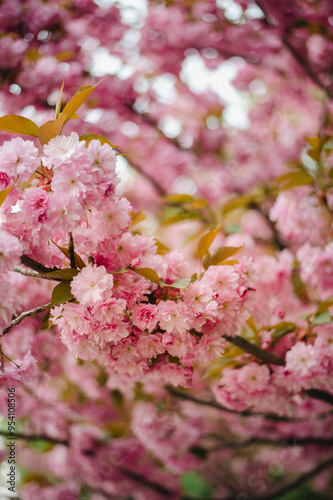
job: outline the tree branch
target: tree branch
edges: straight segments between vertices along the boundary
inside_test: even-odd
[[[37,278],[49,280],[54,281],[58,281],[60,282],[64,280],[53,278],[54,277],[49,277],[46,275],[41,275],[37,272],[30,269],[27,269],[21,266],[14,266],[14,271],[19,273],[23,275]]]
[[[316,445],[325,447],[329,447],[333,446],[333,438],[318,438],[310,436],[311,437],[300,438],[293,436],[294,437],[289,437],[277,439],[272,439],[263,437],[259,437],[255,436],[243,441],[237,441],[233,442],[224,440],[225,439],[221,436],[213,434],[206,437],[212,437],[221,441],[220,445],[210,448],[206,448],[209,452],[222,450],[226,448],[241,448],[246,447],[257,444],[260,445],[291,446],[295,446]]]
[[[53,306],[51,302],[42,306],[37,307],[31,310],[23,312],[12,321],[9,326],[6,327],[3,331],[2,336],[3,336],[10,331],[13,327],[17,325],[27,317],[32,316],[34,316],[44,311],[49,309]]]
[[[38,272],[39,273],[44,273],[51,272],[56,270],[60,270],[56,267],[50,268],[46,267],[38,262],[29,257],[25,255],[22,255],[20,259],[22,264],[33,270]]]
[[[272,500],[277,499],[283,495],[292,491],[311,479],[317,476],[317,475],[333,465],[333,457],[330,458],[322,462],[308,472],[302,475],[295,480],[274,493],[262,497],[258,497],[258,500]]]
[[[18,439],[29,441],[40,441],[40,440],[48,442],[54,444],[59,444],[67,446],[69,445],[69,441],[67,440],[62,440],[50,437],[43,435],[27,435],[19,433],[10,434],[6,432],[0,430],[0,436],[2,436],[6,438],[11,439],[14,437]]]
[[[235,336],[235,337],[227,335],[222,335],[226,340],[236,346],[242,349],[246,352],[265,362],[265,363],[278,365],[283,366],[285,365],[285,361],[280,357],[275,354],[268,351],[262,349],[256,345],[239,336]]]
[[[222,411],[239,415],[239,416],[264,418],[268,420],[278,421],[282,422],[301,421],[301,419],[296,419],[285,417],[278,416],[273,414],[268,414],[256,412],[252,412],[248,410],[239,411],[230,409],[222,406],[214,401],[210,401],[202,400],[196,397],[182,391],[180,391],[171,386],[166,386],[165,389],[172,395],[178,398],[186,400],[191,401],[198,404],[212,407]]]

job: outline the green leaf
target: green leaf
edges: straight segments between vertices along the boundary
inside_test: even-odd
[[[61,114],[67,115],[66,116],[66,121],[70,119],[76,112],[86,100],[100,82],[95,85],[86,86],[79,89],[76,93],[65,106]]]
[[[70,280],[80,272],[79,270],[70,268],[64,268],[66,269],[52,271],[45,273],[39,273],[39,276],[44,277],[46,277],[58,280],[62,280],[67,281],[65,280]]]
[[[170,249],[159,240],[155,238],[155,244],[157,248],[157,254],[161,255],[165,255],[166,253],[170,252]]]
[[[146,215],[143,212],[143,210],[138,211],[140,212],[130,212],[130,213],[132,220],[131,227],[132,227],[138,224],[144,220],[146,219]]]
[[[38,135],[40,143],[43,145],[47,144],[49,141],[57,136],[66,122],[66,116],[62,112],[57,119],[48,121],[39,128]]]
[[[202,218],[202,214],[198,212],[191,212],[182,210],[172,214],[166,216],[162,223],[165,225],[170,224],[186,220],[193,219],[200,219]]]
[[[220,224],[216,229],[204,235],[200,238],[198,246],[197,255],[199,258],[203,258],[206,253],[209,249],[214,240],[219,232],[222,226]]]
[[[325,310],[325,311],[318,313],[314,316],[314,318],[312,322],[313,325],[319,325],[329,323],[333,320],[332,319],[330,313],[328,310]]]
[[[304,171],[297,171],[295,172],[290,172],[281,176],[276,179],[276,183],[283,185],[279,188],[281,192],[282,191],[290,189],[296,187],[304,185],[312,185],[314,181],[312,177],[308,173]]]
[[[208,269],[209,266],[214,265],[218,265],[222,264],[230,257],[240,252],[244,246],[246,244],[244,244],[240,247],[220,247],[216,249],[212,255],[207,255],[203,260],[203,266],[205,270]],[[232,264],[233,261],[229,261],[225,263],[229,263]]]
[[[134,272],[155,283],[158,285],[160,284],[160,279],[157,273],[153,269],[147,268],[143,268],[139,269],[130,269]]]
[[[250,194],[252,195],[243,195],[229,201],[225,204],[222,210],[223,213],[226,214],[236,209],[243,208],[245,208],[253,202],[257,200],[258,196],[256,193],[256,195]]]
[[[194,201],[194,199],[191,195],[185,194],[171,194],[163,196],[163,199],[166,203],[171,204],[181,204]]]
[[[295,331],[297,327],[295,323],[289,322],[282,322],[277,324],[272,327],[267,328],[267,330],[269,330],[274,328],[276,330],[272,333],[271,338],[273,343],[276,343],[286,335]]]
[[[2,205],[10,193],[13,188],[15,184],[15,181],[10,187],[2,191],[0,191],[0,206]]]
[[[102,145],[105,144],[107,144],[113,148],[117,148],[118,146],[112,143],[105,137],[101,135],[88,133],[90,134],[84,134],[79,137],[80,142],[81,141],[85,141],[86,142],[86,146],[93,140],[99,140]]]
[[[80,256],[75,252],[74,253],[75,265],[80,269],[82,269],[87,266],[86,265]],[[58,245],[52,240],[51,241],[70,261],[70,257],[68,248],[64,247],[61,247]]]
[[[194,499],[207,499],[211,494],[212,489],[210,485],[207,480],[202,477],[198,472],[194,471],[190,471],[183,474],[180,478],[181,484],[184,494]]]
[[[179,279],[175,280],[172,284],[167,284],[162,280],[160,279],[159,283],[162,287],[163,286],[174,288],[183,289],[187,288],[187,287],[191,281],[191,278],[181,278],[183,279]]]
[[[316,313],[320,313],[327,310],[328,309],[332,306],[333,306],[333,298],[328,298],[318,306]]]
[[[62,282],[55,286],[52,293],[51,305],[52,307],[58,304],[63,304],[74,298],[72,294],[71,293],[71,281],[67,280]]]
[[[0,118],[0,130],[4,132],[12,133],[16,134],[25,135],[36,137],[38,137],[39,130],[37,125],[32,121],[22,116],[11,114],[13,115],[7,115]]]

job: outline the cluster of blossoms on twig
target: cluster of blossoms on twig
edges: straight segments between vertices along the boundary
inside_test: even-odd
[[[75,132],[69,136],[59,136],[50,140],[40,153],[32,142],[17,138],[4,143],[0,151],[3,168],[1,174],[5,189],[17,182],[2,205],[2,243],[1,270],[4,274],[18,266],[23,255],[47,268],[47,272],[37,276],[61,281],[58,291],[70,290],[65,299],[61,296],[59,305],[55,294],[51,303],[52,322],[59,327],[61,340],[77,358],[84,360],[97,360],[108,367],[135,380],[151,379],[185,386],[189,384],[195,364],[205,365],[223,354],[225,343],[223,334],[236,335],[248,318],[253,304],[253,266],[250,261],[219,266],[211,265],[199,280],[184,279],[187,268],[182,253],[175,251],[159,254],[154,238],[131,232],[131,206],[127,199],[117,196],[116,154],[109,144],[102,144],[99,140],[81,141]],[[7,291],[1,310],[1,321],[3,329],[9,325],[11,316],[18,313],[19,305],[14,299],[14,289],[4,278],[0,288]],[[68,239],[68,232],[74,241],[78,266],[64,267],[69,262],[60,251]]]

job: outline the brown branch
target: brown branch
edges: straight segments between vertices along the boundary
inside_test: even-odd
[[[33,270],[38,272],[39,273],[44,273],[51,272],[56,270],[60,270],[56,267],[50,268],[46,267],[38,262],[29,257],[25,255],[22,255],[20,259],[22,264]]]
[[[301,421],[301,419],[284,417],[278,416],[273,414],[269,414],[256,412],[252,412],[248,410],[239,411],[230,409],[223,406],[219,404],[214,401],[209,401],[198,398],[182,391],[180,391],[171,386],[166,386],[165,389],[172,395],[178,398],[186,400],[202,405],[209,406],[216,409],[230,413],[236,414],[240,416],[251,417],[255,417],[264,418],[268,420],[278,421],[282,422]]]
[[[302,475],[295,480],[274,493],[266,495],[267,496],[258,497],[258,500],[272,500],[277,499],[285,494],[290,492],[294,490],[306,482],[312,479],[325,470],[333,465],[333,457],[330,458],[322,462],[315,467],[313,469]]]
[[[31,310],[21,313],[20,315],[13,319],[9,326],[6,327],[3,331],[2,336],[3,336],[10,331],[13,327],[17,325],[27,317],[34,316],[40,313],[49,309],[53,306],[51,302],[42,306],[37,307]]]
[[[12,439],[15,438],[28,441],[45,441],[54,444],[59,444],[67,446],[69,446],[69,441],[67,440],[62,440],[43,435],[28,435],[14,432],[13,434],[8,433],[0,430],[0,436],[2,436],[8,439]]]
[[[333,395],[325,391],[317,389],[310,389],[305,391],[308,396],[328,403],[332,405],[333,405]]]
[[[41,275],[37,272],[30,269],[26,269],[26,268],[19,266],[14,266],[14,271],[26,276],[32,277],[49,280],[56,281],[63,281],[63,280],[52,278],[54,277],[49,277],[46,275]]]
[[[242,349],[246,352],[265,362],[265,363],[278,365],[283,366],[285,365],[285,361],[280,357],[275,354],[268,351],[262,349],[256,345],[239,336],[235,336],[235,337],[227,335],[222,335],[226,340],[236,346]]]
[[[213,434],[206,437],[211,437],[217,439],[221,441],[220,445],[209,448],[204,448],[209,452],[222,450],[226,448],[241,448],[246,447],[257,444],[260,445],[291,446],[295,446],[316,445],[320,446],[327,447],[333,446],[333,438],[317,438],[312,436],[303,438],[294,437],[290,437],[275,439],[254,436],[244,441],[237,441],[233,442],[224,440],[225,439],[221,436]]]

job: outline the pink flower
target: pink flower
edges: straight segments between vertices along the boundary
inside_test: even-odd
[[[143,330],[148,330],[150,333],[156,326],[158,321],[157,310],[157,306],[150,304],[140,304],[134,308],[132,315],[132,323],[140,329]]]
[[[176,302],[169,300],[165,302],[160,302],[158,305],[158,314],[160,327],[164,330],[169,333],[185,333],[189,329],[190,325],[190,315],[189,310],[185,304],[180,301]]]
[[[270,377],[269,368],[265,365],[259,365],[256,363],[250,363],[236,371],[238,383],[244,390],[250,394],[265,391],[269,382]]]
[[[113,324],[117,323],[123,319],[126,308],[126,301],[122,299],[118,299],[113,297],[93,307],[91,311],[95,319],[102,323]]]
[[[66,193],[60,192],[55,196],[51,196],[49,203],[49,208],[48,213],[49,219],[49,223],[52,227],[56,227],[61,230],[65,231],[69,231],[75,228],[78,224],[80,220],[84,215],[83,210],[79,202],[72,198],[69,198]]]
[[[318,357],[316,352],[313,346],[309,344],[308,345],[303,342],[298,342],[286,353],[286,369],[290,371],[294,376],[305,377],[310,377],[315,371],[318,364]]]
[[[5,272],[8,270],[13,270],[14,266],[20,264],[20,257],[24,252],[23,247],[18,238],[5,231],[0,230],[0,272]]]
[[[38,150],[31,141],[26,141],[19,137],[18,137],[4,143],[0,149],[0,163],[1,167],[10,177],[15,178],[18,174],[20,182],[27,181],[34,172],[40,165],[40,159],[38,156]]]
[[[91,159],[92,167],[92,171],[97,173],[98,180],[106,176],[110,180],[115,181],[116,177],[115,171],[116,167],[117,159],[116,155],[112,148],[107,144],[101,145],[100,140],[94,140],[89,143],[87,150],[89,155]]]
[[[126,231],[130,225],[131,221],[130,214],[131,206],[128,200],[124,198],[119,199],[106,199],[103,209],[102,214],[103,219],[104,223],[104,229],[105,233],[111,235],[119,235]]]
[[[85,142],[79,141],[79,137],[77,133],[72,132],[70,136],[66,136],[62,135],[56,137],[50,140],[49,143],[44,146],[43,151],[47,158],[44,159],[44,163],[51,168],[53,165],[57,167],[60,163],[62,161],[69,159],[72,155],[78,151],[81,151],[85,149]]]
[[[156,357],[156,356],[165,352],[165,347],[162,342],[162,338],[161,334],[149,335],[143,334],[138,336],[135,346],[139,354],[145,358],[150,359]]]
[[[89,306],[104,302],[106,300],[112,296],[113,276],[107,273],[104,266],[96,267],[98,266],[85,266],[78,275],[73,278],[71,285],[71,290],[73,294],[79,301],[83,305]]]

